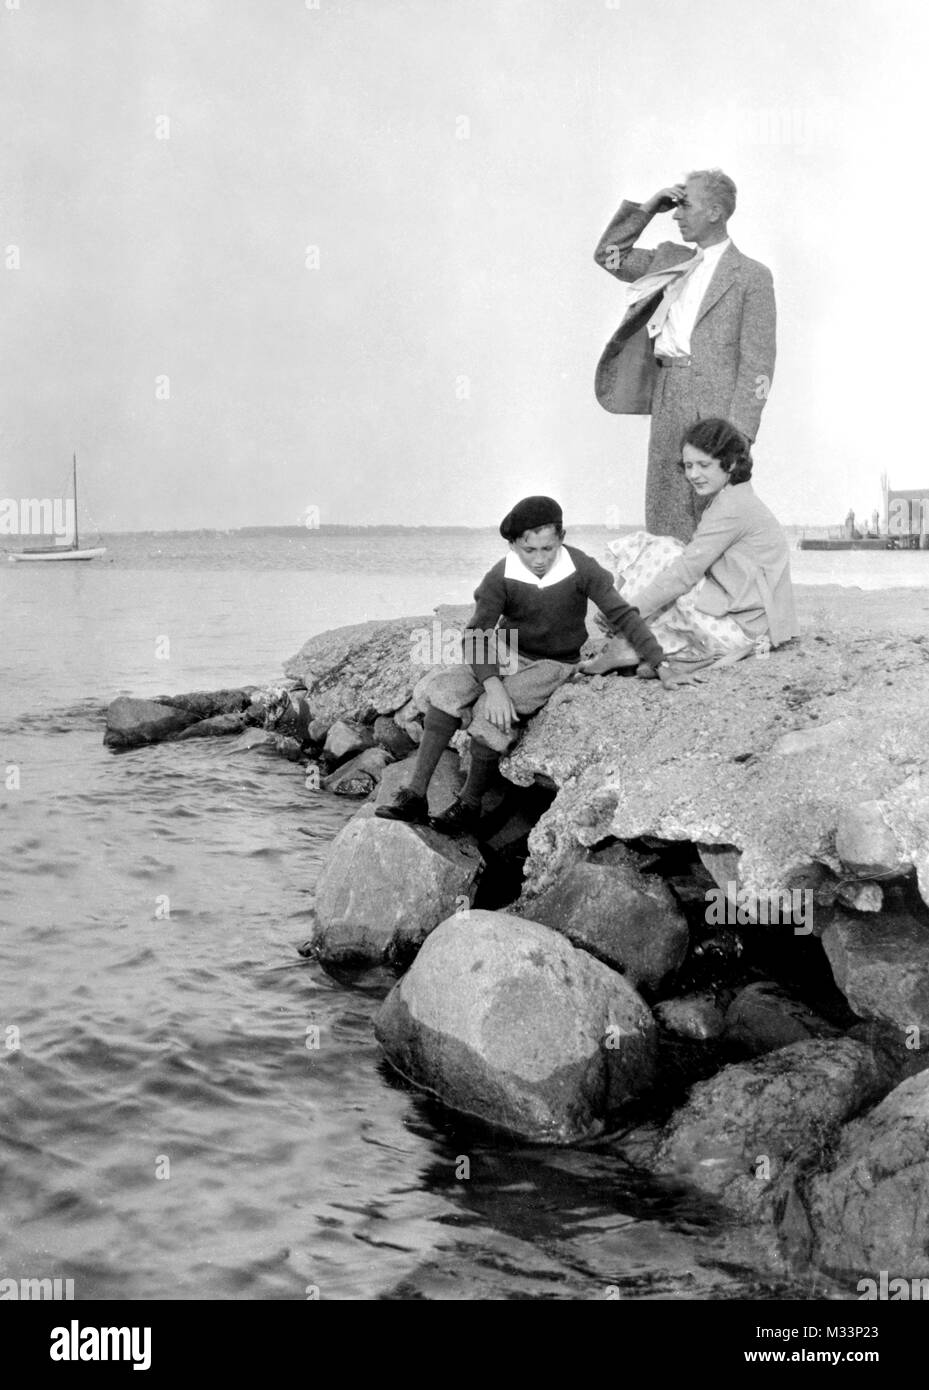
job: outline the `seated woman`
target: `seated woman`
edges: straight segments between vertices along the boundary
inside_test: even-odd
[[[686,546],[678,540],[640,531],[609,544],[615,559],[617,583],[625,600],[637,608],[662,646],[675,673],[734,662],[746,655],[785,643],[799,632],[794,605],[787,541],[772,511],[756,497],[751,485],[752,462],[748,440],[726,420],[710,417],[694,424],[683,437],[681,467],[697,496],[708,500],[692,540]],[[581,669],[590,675],[633,663],[632,654],[622,648],[621,640],[611,639],[595,660],[584,664]]]

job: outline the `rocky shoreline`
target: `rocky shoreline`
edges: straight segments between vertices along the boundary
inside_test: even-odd
[[[171,739],[231,734],[234,750],[266,749],[304,765],[307,787],[367,799],[332,843],[316,892],[317,931],[307,948],[331,969],[389,968],[400,976],[384,1002],[376,1033],[389,1062],[407,1080],[460,1111],[532,1142],[596,1145],[661,1182],[697,1191],[729,1220],[762,1231],[780,1268],[817,1268],[849,1278],[929,1274],[929,1023],[929,592],[824,588],[797,589],[803,636],[788,646],[675,692],[618,676],[579,678],[557,692],[501,766],[504,782],[486,801],[481,843],[374,817],[374,806],[403,780],[421,734],[423,677],[454,643],[469,609],[339,629],[313,638],[286,665],[282,686],[112,704],[105,739],[112,749]],[[447,805],[461,784],[467,737],[458,734],[429,789],[433,812]]]

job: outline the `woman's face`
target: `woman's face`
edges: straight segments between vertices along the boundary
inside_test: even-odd
[[[527,568],[538,578],[542,578],[551,568],[557,558],[561,545],[561,539],[556,528],[552,524],[544,527],[525,532],[515,541],[510,544]]]
[[[684,444],[682,454],[685,476],[698,495],[704,498],[709,498],[718,494],[729,481],[729,475],[716,459],[689,444]]]

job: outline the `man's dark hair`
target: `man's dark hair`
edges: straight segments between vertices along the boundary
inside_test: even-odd
[[[712,417],[703,419],[688,428],[681,440],[681,448],[688,445],[715,459],[729,475],[730,484],[734,485],[748,481],[752,475],[753,463],[748,439],[730,422],[720,418]]]

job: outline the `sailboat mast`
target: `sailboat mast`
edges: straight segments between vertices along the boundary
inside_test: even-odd
[[[74,540],[73,545],[75,550],[79,549],[78,528],[78,509],[77,492],[76,469],[76,451],[73,454],[73,486],[74,508]]]

